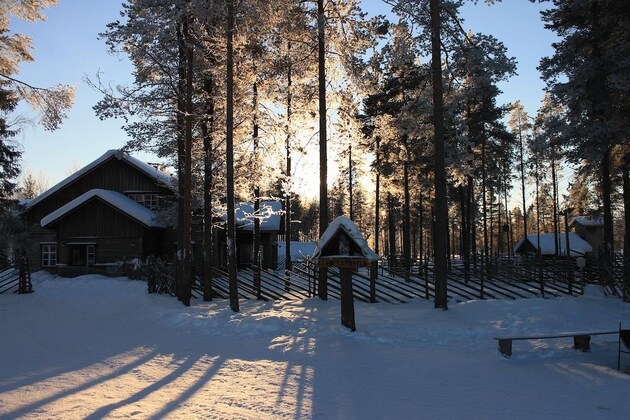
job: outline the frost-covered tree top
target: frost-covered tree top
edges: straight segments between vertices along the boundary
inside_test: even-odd
[[[31,37],[10,31],[10,18],[17,18],[32,22],[45,19],[42,9],[58,4],[56,0],[3,0],[0,4],[0,64],[0,88],[11,92],[11,97],[16,100],[25,100],[39,115],[39,121],[45,129],[52,130],[58,128],[74,100],[75,87],[66,85],[57,85],[49,88],[37,87],[18,77],[20,62],[33,62]]]

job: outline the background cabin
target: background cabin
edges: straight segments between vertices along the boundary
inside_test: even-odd
[[[537,255],[538,250],[540,249],[540,254],[544,256],[566,256],[566,234],[563,232],[556,235],[552,233],[530,234],[520,239],[514,246],[514,253],[519,254]],[[592,252],[593,250],[589,243],[581,238],[575,233],[570,232],[569,236],[570,256],[574,257],[583,256]],[[558,251],[556,254],[556,242],[558,245]]]
[[[603,231],[604,227],[603,218],[599,217],[578,216],[571,219],[568,226],[573,229],[578,236],[590,244],[593,250],[592,254],[597,257],[603,244]]]
[[[237,265],[242,266],[248,266],[254,264],[254,248],[253,243],[254,221],[257,217],[260,221],[260,230],[261,262],[262,267],[266,269],[277,269],[277,251],[279,235],[284,233],[283,203],[278,201],[261,201],[259,213],[255,214],[253,203],[240,203],[235,206],[236,241]],[[227,266],[227,233],[225,229],[226,216],[224,212],[220,216],[215,244],[215,255],[219,255],[218,262],[223,266]]]

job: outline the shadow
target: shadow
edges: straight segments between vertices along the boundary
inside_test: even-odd
[[[202,389],[204,385],[208,383],[211,379],[219,370],[223,364],[223,361],[216,358],[213,362],[212,366],[198,379],[195,382],[195,383],[186,390],[176,399],[169,402],[157,413],[151,416],[150,419],[160,420],[164,418],[182,404],[193,396],[198,391]]]
[[[1,414],[3,418],[16,418],[25,415],[54,401],[88,389],[98,384],[106,382],[132,370],[154,358],[157,350],[153,349],[152,351],[142,356],[130,363],[128,363],[106,375],[100,377],[89,381],[73,388],[69,388],[47,397],[31,403],[16,410]],[[54,377],[49,373],[43,380]],[[63,373],[71,372],[67,368]]]
[[[155,382],[151,385],[121,401],[111,404],[102,407],[92,414],[85,418],[94,420],[103,418],[118,408],[128,405],[141,400],[162,387],[174,381],[193,366],[199,359],[201,357],[187,357],[183,363],[179,367],[160,380]]]

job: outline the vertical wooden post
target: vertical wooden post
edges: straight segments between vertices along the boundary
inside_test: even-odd
[[[353,297],[352,274],[351,269],[340,268],[340,289],[341,311],[341,324],[352,331],[356,331],[354,306]]]
[[[19,271],[19,275],[18,294],[25,294],[32,293],[33,291],[30,275],[30,269],[29,271],[28,261],[25,255],[22,255],[20,260]]]
[[[376,282],[378,275],[378,261],[374,261],[371,263],[370,270],[370,301],[371,303],[375,303],[377,302],[376,295]]]
[[[565,237],[566,258],[567,266],[568,288],[569,295],[573,295],[573,284],[574,280],[573,275],[573,270],[570,252],[571,251],[570,244],[569,236],[568,213],[573,209],[565,209],[564,211]]]

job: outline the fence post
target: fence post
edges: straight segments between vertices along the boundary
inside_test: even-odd
[[[24,254],[20,259],[19,271],[19,275],[18,294],[27,294],[33,292],[28,261]]]
[[[370,301],[371,303],[375,303],[377,301],[376,296],[376,284],[378,273],[378,261],[374,261],[371,263],[370,272]]]

